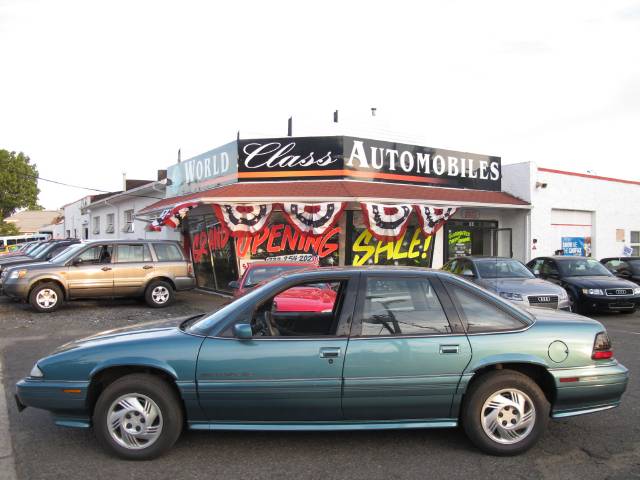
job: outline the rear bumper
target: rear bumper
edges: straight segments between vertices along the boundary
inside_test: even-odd
[[[89,426],[89,417],[86,400],[89,383],[81,381],[55,381],[26,378],[19,381],[16,385],[15,401],[19,411],[29,407],[47,410],[53,413],[56,424],[64,426]]]
[[[196,286],[196,281],[194,277],[177,277],[173,280],[177,291],[182,291],[194,289]]]
[[[552,408],[551,417],[558,418],[596,412],[618,406],[627,387],[629,375],[627,369],[621,364],[615,362],[605,365],[582,368],[550,370],[556,384],[556,398]]]

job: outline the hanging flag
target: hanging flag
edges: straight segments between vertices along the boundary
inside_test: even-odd
[[[408,204],[399,204],[395,205],[389,204],[367,203],[360,203],[364,216],[365,223],[368,229],[375,238],[381,241],[391,241],[396,240],[404,234],[408,225],[408,221],[412,210],[412,205]]]
[[[344,210],[346,204],[342,202],[325,202],[321,203],[283,203],[283,210],[287,219],[294,229],[301,233],[308,233],[315,236],[324,234],[325,232],[336,224]]]
[[[199,202],[184,202],[186,203],[179,204],[171,208],[168,208],[163,211],[160,216],[151,223],[149,229],[158,229],[165,225],[175,229],[181,224],[182,220],[187,214],[189,210],[199,205]]]
[[[418,214],[419,222],[424,235],[429,236],[435,234],[453,214],[457,211],[457,207],[449,206],[414,205],[415,209]]]
[[[235,237],[248,234],[252,235],[260,231],[265,227],[272,212],[273,204],[214,204],[213,207],[216,215],[222,226],[228,230],[231,235]]]

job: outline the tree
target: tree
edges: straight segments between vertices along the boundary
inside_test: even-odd
[[[5,222],[2,220],[0,220],[0,236],[5,236],[20,235],[20,231],[19,230],[14,223]]]
[[[6,150],[0,149],[0,220],[12,215],[15,211],[21,208],[37,209],[40,208],[37,203],[39,191],[37,183],[38,171],[36,165],[30,163],[30,158],[22,153],[10,152]]]

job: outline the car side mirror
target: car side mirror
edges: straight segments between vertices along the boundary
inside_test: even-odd
[[[73,260],[72,265],[75,266],[81,265],[83,262],[82,258],[77,258]]]
[[[235,324],[233,330],[235,338],[242,339],[249,339],[253,337],[253,332],[250,324],[244,323]]]
[[[239,286],[239,282],[234,280],[228,283],[228,287],[235,290],[236,289],[238,289],[240,285]]]

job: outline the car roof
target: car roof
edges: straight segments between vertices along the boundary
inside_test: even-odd
[[[460,259],[477,260],[516,260],[517,262],[517,259],[501,256],[492,256],[472,255],[468,255],[470,256],[459,257],[456,259]]]
[[[601,259],[601,261],[614,260],[612,259],[629,260],[640,260],[640,256],[627,256],[629,257],[621,256],[613,256],[609,257],[606,257]]]
[[[83,244],[87,245],[108,243],[117,244],[145,243],[164,243],[177,244],[180,242],[173,240],[162,240],[140,239],[96,239],[83,242]]]

